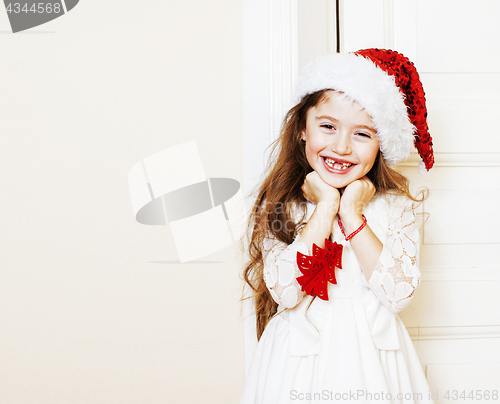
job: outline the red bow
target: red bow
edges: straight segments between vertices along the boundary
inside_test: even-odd
[[[330,240],[325,238],[325,250],[313,243],[313,257],[297,252],[297,264],[303,276],[297,278],[298,283],[302,286],[302,290],[306,292],[308,295],[315,296],[315,295],[324,300],[328,300],[328,283],[337,284],[335,273],[335,267],[342,269],[342,255],[343,245],[330,242]]]

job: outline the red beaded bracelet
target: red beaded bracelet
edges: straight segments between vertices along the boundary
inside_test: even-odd
[[[348,241],[354,237],[357,234],[366,226],[367,222],[366,216],[362,215],[363,219],[363,221],[362,225],[348,236],[346,236],[340,218],[338,219],[338,223],[341,231],[344,236],[346,241]]]

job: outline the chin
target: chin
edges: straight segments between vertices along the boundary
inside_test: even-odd
[[[321,176],[324,182],[333,187],[340,189],[345,187],[351,183],[355,181],[355,179],[343,178],[335,178],[335,176],[329,173],[325,175],[327,176],[325,177]]]

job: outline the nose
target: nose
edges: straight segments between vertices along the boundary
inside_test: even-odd
[[[350,138],[348,134],[342,133],[344,134],[339,134],[337,135],[332,143],[331,148],[332,146],[332,151],[338,154],[339,155],[346,155],[351,153],[351,149]]]

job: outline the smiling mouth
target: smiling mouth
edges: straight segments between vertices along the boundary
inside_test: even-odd
[[[338,162],[325,157],[323,157],[324,160],[327,165],[331,168],[335,170],[346,170],[353,165],[352,163],[342,162]]]

